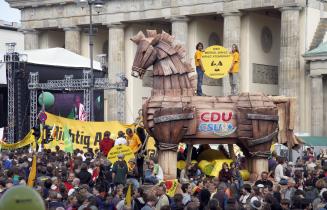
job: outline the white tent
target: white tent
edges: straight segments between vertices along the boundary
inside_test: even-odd
[[[21,54],[27,54],[27,62],[30,63],[42,65],[57,66],[76,68],[85,68],[90,69],[90,59],[74,53],[70,51],[63,48],[51,48],[47,49],[28,50],[19,52]],[[4,63],[0,63],[0,84],[6,84],[6,66]],[[93,65],[94,70],[102,70],[100,62],[94,60]],[[0,57],[3,58],[3,55]]]

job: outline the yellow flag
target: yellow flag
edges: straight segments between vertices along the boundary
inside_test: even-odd
[[[30,187],[33,187],[34,185],[34,181],[36,178],[36,156],[34,153],[32,164],[32,166],[29,174],[28,181],[27,185]]]
[[[131,207],[131,202],[132,196],[131,193],[132,195],[131,189],[132,191],[131,186],[131,184],[129,184],[125,200],[125,204],[127,207]]]
[[[166,191],[167,195],[171,197],[174,197],[178,184],[178,180],[176,179],[172,180],[167,180],[165,181]]]

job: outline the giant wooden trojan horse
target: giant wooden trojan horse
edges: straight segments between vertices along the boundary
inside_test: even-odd
[[[141,32],[130,39],[138,45],[132,69],[132,75],[142,79],[146,70],[153,65],[153,85],[151,95],[145,102],[143,106],[143,123],[148,133],[156,139],[159,152],[159,163],[163,168],[166,178],[172,178],[176,176],[177,147],[180,142],[186,142],[194,144],[208,144],[212,143],[237,144],[251,161],[250,171],[258,173],[268,169],[267,157],[269,156],[272,141],[278,134],[278,105],[288,101],[277,99],[275,104],[273,99],[261,94],[242,93],[237,96],[218,97],[200,96],[195,96],[196,84],[196,76],[190,64],[183,61],[185,50],[181,45],[173,45],[174,37],[164,32],[160,34],[153,30],[147,30],[147,37]],[[293,136],[293,132],[284,125],[285,135]]]

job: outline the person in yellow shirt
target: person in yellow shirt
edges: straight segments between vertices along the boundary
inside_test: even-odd
[[[234,95],[238,94],[238,77],[239,67],[240,57],[238,48],[236,44],[233,44],[232,47],[232,54],[233,60],[231,66],[229,70],[229,79],[231,87],[231,94]]]
[[[203,95],[202,90],[202,84],[204,73],[204,69],[201,61],[203,50],[203,45],[200,41],[196,46],[196,51],[194,57],[196,69],[197,75],[197,94],[198,96],[202,96]]]
[[[126,140],[127,140],[129,146],[134,153],[135,154],[137,154],[139,151],[142,145],[142,143],[140,139],[132,130],[133,129],[128,128],[126,131],[127,136]]]

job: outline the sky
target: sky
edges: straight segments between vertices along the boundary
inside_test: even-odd
[[[21,17],[20,10],[16,9],[10,8],[8,3],[4,0],[0,0],[0,20],[3,20],[11,22],[20,22]]]

